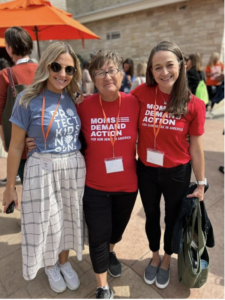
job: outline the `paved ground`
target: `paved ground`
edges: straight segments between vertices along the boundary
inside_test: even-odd
[[[151,255],[149,250],[144,228],[145,218],[140,198],[138,197],[132,216],[131,220],[127,228],[122,241],[116,248],[117,255],[123,264],[123,273],[121,277],[116,279],[108,277],[109,283],[115,293],[115,298],[177,298],[220,299],[224,298],[224,176],[218,171],[218,167],[224,164],[224,147],[222,131],[224,127],[223,120],[224,113],[223,108],[223,102],[214,109],[216,115],[213,120],[206,120],[205,134],[203,138],[206,164],[206,176],[210,184],[210,188],[206,194],[205,198],[205,202],[208,214],[214,229],[216,245],[214,248],[208,250],[210,257],[210,271],[207,284],[200,289],[189,289],[179,284],[177,277],[177,256],[173,255],[171,263],[171,281],[169,286],[163,290],[158,289],[155,285],[150,286],[144,283],[143,279],[143,273]],[[3,215],[0,203],[0,298],[94,298],[95,288],[95,280],[90,261],[88,248],[85,249],[82,263],[78,262],[76,258],[75,252],[71,251],[70,256],[70,261],[80,277],[81,285],[77,291],[73,292],[67,289],[63,294],[55,294],[49,287],[46,276],[42,268],[36,278],[30,282],[23,279],[22,274],[21,245],[21,234],[18,222],[21,213],[18,211],[11,215]],[[0,158],[0,178],[5,178],[6,158]],[[0,187],[0,200],[2,200],[2,194],[5,187]],[[163,217],[164,217],[162,212],[161,222],[164,233]],[[17,189],[21,194],[21,185],[17,185]],[[163,247],[161,242],[161,254],[163,254]],[[162,209],[163,212],[163,201],[161,201]]]

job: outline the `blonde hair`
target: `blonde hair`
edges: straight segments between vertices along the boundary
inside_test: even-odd
[[[148,63],[143,62],[142,63],[138,63],[137,68],[137,76],[144,76],[144,77],[146,76],[147,64]]]
[[[34,79],[31,85],[25,89],[24,93],[21,97],[19,104],[28,107],[30,101],[41,93],[45,87],[50,74],[49,69],[50,64],[56,60],[58,56],[65,53],[69,53],[73,59],[76,71],[71,81],[65,89],[76,104],[75,98],[77,92],[82,93],[79,86],[79,82],[81,79],[81,74],[80,63],[77,57],[72,48],[69,44],[62,42],[55,42],[48,46],[46,50],[42,54],[39,64],[36,70]]]
[[[212,67],[214,64],[215,59],[219,60],[219,53],[215,52],[213,52],[210,57],[208,65],[210,66],[208,67]]]

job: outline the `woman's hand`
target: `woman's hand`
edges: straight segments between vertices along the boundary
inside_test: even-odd
[[[28,150],[28,152],[33,151],[31,150],[36,149],[36,143],[34,142],[34,138],[28,137],[25,139],[25,144]]]
[[[92,95],[93,94],[87,93],[86,94],[80,95],[76,98],[76,104],[81,104],[84,100],[84,98],[86,98]]]
[[[6,187],[6,188],[3,194],[3,200],[4,212],[5,214],[8,207],[11,203],[12,202],[14,201],[15,203],[15,207],[18,208],[18,198],[17,193],[14,187]]]
[[[187,199],[188,198],[196,197],[199,198],[199,201],[203,201],[204,197],[204,190],[205,186],[203,185],[198,185],[197,187],[192,194],[187,195]]]

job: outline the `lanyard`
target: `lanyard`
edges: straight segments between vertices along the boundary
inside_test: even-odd
[[[109,129],[109,126],[105,112],[103,108],[102,103],[101,95],[99,93],[99,99],[103,114],[105,121],[106,122],[109,134],[111,143],[112,144],[113,156],[114,157],[115,157],[114,152],[114,147],[116,140],[117,133],[118,127],[119,118],[121,103],[121,96],[119,92],[119,108],[117,118],[115,130],[114,138],[112,137],[111,132]]]
[[[54,119],[59,106],[62,94],[62,93],[61,91],[60,97],[58,101],[58,103],[53,114],[48,127],[47,130],[47,131],[45,136],[44,127],[44,118],[45,104],[45,100],[44,89],[43,91],[43,95],[42,112],[41,121],[42,131],[44,139],[45,145],[45,151],[46,149],[46,143],[50,129],[52,125]]]
[[[156,87],[155,94],[155,99],[154,114],[153,126],[154,138],[154,148],[156,151],[156,139],[162,124],[164,120],[168,113],[169,112],[166,112],[164,113],[162,118],[160,122],[157,131],[155,126],[156,116],[156,102],[158,90],[158,87]]]

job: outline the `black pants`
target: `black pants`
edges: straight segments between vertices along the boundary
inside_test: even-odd
[[[19,176],[21,180],[21,184],[23,184],[24,169],[26,161],[28,160],[26,159],[21,159],[19,166],[18,173]]]
[[[107,271],[109,263],[109,245],[117,243],[122,239],[122,235],[128,223],[136,200],[137,192],[128,193],[122,192],[108,192],[96,190],[86,186],[83,199],[84,212],[89,234],[89,243],[90,255],[94,271],[94,272],[99,274]]]
[[[165,220],[164,249],[167,255],[172,255],[171,246],[173,230],[179,207],[179,203],[181,199],[185,194],[189,186],[191,173],[191,163],[189,163],[172,168],[162,168],[145,166],[139,159],[138,161],[137,171],[138,173],[138,183],[141,197],[146,217],[146,223],[145,227],[150,249],[154,252],[159,250],[160,246],[161,229],[160,228],[160,203],[161,195],[163,194],[165,201]]]
[[[216,95],[219,88],[219,84],[218,86],[207,86],[208,96],[209,94],[209,100],[210,100],[212,101],[211,105],[211,109],[212,109],[215,103],[216,102],[213,102],[213,100]],[[207,104],[206,107],[207,108],[209,104]]]

